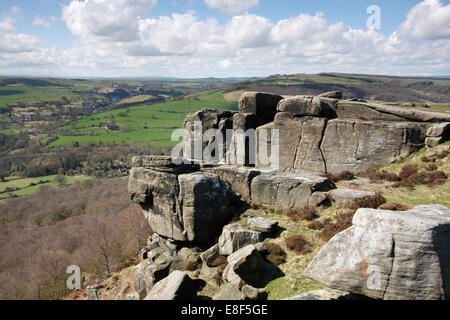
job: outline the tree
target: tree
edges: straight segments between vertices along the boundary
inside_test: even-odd
[[[67,184],[67,178],[63,175],[59,175],[54,178],[54,182],[58,184],[59,185],[63,185]]]

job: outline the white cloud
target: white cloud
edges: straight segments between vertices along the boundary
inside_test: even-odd
[[[254,7],[259,4],[259,0],[203,0],[210,8],[217,9],[222,12],[231,15],[238,15],[246,13],[249,9]]]
[[[139,21],[150,9],[156,5],[157,0],[86,0],[84,1],[72,0],[68,6],[63,6],[63,19],[70,30],[74,34],[81,37],[95,37],[102,38],[106,40],[124,42],[136,40],[137,36]]]
[[[32,26],[40,26],[46,28],[50,28],[51,26],[51,22],[44,18],[42,18],[38,15],[36,15],[33,21]]]
[[[437,0],[425,0],[412,9],[397,32],[388,37],[374,30],[354,29],[342,22],[332,23],[320,12],[314,15],[303,14],[278,21],[271,21],[267,18],[253,14],[234,15],[225,23],[220,23],[216,18],[200,19],[195,12],[175,13],[170,16],[147,17],[157,0],[72,0],[63,10],[63,19],[69,29],[77,38],[72,47],[61,52],[51,49],[38,48],[39,38],[18,34],[14,27],[15,19],[8,17],[0,22],[0,61],[9,49],[11,66],[22,59],[26,65],[36,63],[38,69],[42,64],[51,64],[52,68],[41,68],[42,73],[58,72],[62,75],[87,76],[137,76],[160,75],[187,77],[222,76],[261,76],[276,73],[295,73],[299,72],[314,73],[324,71],[366,73],[383,73],[396,75],[415,74],[450,74],[450,52],[448,7]],[[1,61],[1,67],[9,63]],[[21,53],[13,56],[11,52]]]
[[[424,40],[445,39],[450,39],[450,4],[445,6],[444,6],[440,0],[425,0],[417,5],[408,13],[406,21],[401,24],[398,31],[400,36]]]

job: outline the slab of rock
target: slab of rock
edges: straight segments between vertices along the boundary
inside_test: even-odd
[[[249,218],[248,221],[248,226],[253,230],[268,234],[274,233],[278,228],[278,221],[271,220],[260,217],[256,218]]]
[[[429,147],[435,147],[444,142],[444,139],[441,137],[427,137],[425,141],[425,144]]]
[[[183,226],[188,241],[199,243],[207,243],[213,238],[226,222],[232,210],[232,204],[236,199],[228,184],[219,179],[217,175],[201,173],[194,173],[192,174],[181,175],[178,177],[179,185],[179,196],[178,200],[181,207]]]
[[[417,146],[422,145],[425,139],[425,132],[426,128],[425,124],[405,122],[379,121],[369,121],[346,119],[335,119],[328,121],[320,147],[326,167],[327,172],[334,174],[338,174],[344,171],[349,171],[353,173],[363,172],[375,166],[389,164],[401,158],[405,158],[414,151],[417,150]]]
[[[358,101],[341,100],[336,103],[335,109],[336,113],[339,118],[357,119],[364,120],[373,120],[396,121],[405,121],[405,119],[400,116],[388,113],[380,112],[375,109],[370,107],[370,103]]]
[[[178,241],[201,243],[208,243],[223,226],[232,210],[232,203],[237,199],[228,184],[220,180],[217,175],[196,172],[184,174],[177,172],[168,173],[142,167],[134,167],[131,172],[128,189],[132,200],[141,205],[144,215],[153,231],[167,238]]]
[[[330,195],[332,200],[335,207],[339,209],[348,208],[358,200],[362,199],[369,196],[375,196],[375,192],[347,189],[338,189],[330,191]]]
[[[328,179],[318,175],[304,172],[305,173],[293,174],[261,175],[252,180],[252,205],[261,206],[270,209],[280,209],[284,210],[293,209],[300,209],[318,203],[312,195],[318,191],[328,191],[333,188],[333,183]]]
[[[220,301],[236,301],[243,300],[242,292],[241,292],[237,286],[231,283],[229,283],[225,285],[223,289],[212,297],[213,300]]]
[[[283,98],[280,96],[267,93],[250,92],[246,92],[241,95],[239,103],[239,113],[250,113],[256,115],[257,123],[257,127],[268,123],[272,122],[277,111],[277,105]]]
[[[220,255],[219,248],[219,244],[216,244],[204,252],[200,255],[201,259],[206,266],[212,267],[215,261]]]
[[[193,282],[185,272],[179,271],[173,271],[169,276],[162,280],[157,283],[149,293],[145,300],[180,300],[184,301],[189,300],[194,300],[196,297],[196,290]]]
[[[341,291],[337,290],[329,289],[324,289],[322,290],[318,290],[312,291],[292,297],[284,299],[282,300],[301,301],[323,301],[340,300],[345,299],[349,294],[350,293]]]
[[[446,123],[442,123],[436,124],[430,127],[427,132],[427,136],[430,137],[442,137],[445,139],[449,138],[450,134],[450,122],[444,122]]]
[[[250,200],[251,196],[251,183],[253,179],[257,176],[261,174],[261,171],[253,168],[237,166],[224,165],[216,167],[202,169],[203,171],[215,174],[222,180],[228,183],[231,187],[232,191],[237,194],[241,195],[243,200]]]
[[[353,226],[332,238],[320,251],[307,268],[305,272],[306,276],[334,289],[360,294],[376,299],[395,300],[431,300],[450,299],[450,210],[444,206],[436,205],[425,205],[416,207],[406,212],[402,212],[368,209],[360,209],[356,212],[353,222]]]
[[[337,101],[333,101],[322,98],[315,96],[294,96],[280,101],[277,107],[278,112],[288,113],[292,114],[296,116],[305,116],[326,117],[330,117],[335,118],[335,113],[332,107],[329,105],[330,101],[334,105]]]
[[[332,92],[328,92],[320,94],[319,97],[324,97],[328,98],[339,99],[339,100],[343,98],[343,93],[340,91],[330,91]]]
[[[260,253],[254,245],[249,245],[229,255],[227,259],[229,264],[224,271],[223,277],[229,282],[239,286],[241,283],[239,280],[256,288],[263,288],[273,279],[274,273],[273,265],[265,262]]]
[[[258,289],[248,285],[245,285],[242,289],[243,300],[261,301],[266,300],[267,300],[268,296],[268,293],[264,290],[266,289]]]
[[[366,106],[372,109],[376,110],[376,111],[400,117],[405,120],[413,121],[418,122],[450,122],[450,115],[445,113],[434,112],[418,110],[379,104],[371,103]]]
[[[246,229],[242,225],[238,224],[232,224],[224,227],[221,235],[219,239],[219,250],[220,254],[226,256],[230,255],[236,251],[250,244],[255,244],[260,242],[263,240],[263,236],[261,232]]]

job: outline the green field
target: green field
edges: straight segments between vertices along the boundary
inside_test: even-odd
[[[179,128],[183,128],[185,117],[189,114],[197,111],[203,108],[212,108],[220,110],[237,110],[237,101],[226,101],[220,89],[186,96],[186,100],[169,101],[161,103],[151,104],[146,104],[113,110],[84,118],[63,128],[73,133],[73,135],[65,136],[61,136],[49,146],[64,146],[76,141],[81,144],[94,143],[140,143],[151,142],[157,146],[171,146],[178,143],[171,141],[171,135],[174,129]],[[99,123],[111,122],[113,118],[119,129],[115,131],[107,129],[103,126],[98,126]]]
[[[48,176],[39,177],[31,178],[26,178],[14,176],[6,178],[5,181],[0,183],[0,199],[9,198],[11,193],[17,196],[20,196],[34,193],[42,186],[56,187],[59,185],[54,181],[56,176],[57,175],[52,175]],[[68,185],[83,181],[92,178],[87,176],[66,176],[66,183]],[[18,188],[19,190],[8,192],[4,192],[8,188]],[[49,181],[44,183],[39,183],[39,182]],[[31,186],[29,184],[37,184]]]

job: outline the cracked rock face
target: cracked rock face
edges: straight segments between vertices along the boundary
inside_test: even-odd
[[[402,212],[368,209],[359,209],[355,215],[352,227],[336,235],[320,251],[305,271],[306,276],[334,289],[360,294],[376,299],[395,300],[431,300],[450,299],[450,210],[444,206],[436,205],[425,205],[416,207],[407,212]]]
[[[307,173],[303,172],[298,174],[285,174],[271,175],[263,174],[253,179],[251,187],[252,193],[252,204],[270,209],[281,209],[285,210],[292,209],[299,209],[310,206],[317,206],[316,196],[319,191],[328,191],[333,187],[333,183],[328,179],[312,173]]]
[[[144,167],[134,167],[131,172],[128,189],[132,200],[141,205],[144,215],[153,231],[164,237],[177,241],[200,243],[208,243],[223,226],[230,213],[233,209],[232,204],[235,198],[229,186],[216,175],[197,172],[188,173],[196,169],[188,170],[182,167],[179,171],[176,166],[171,172],[167,172],[167,166],[155,167],[151,163]],[[135,159],[137,164],[143,163]]]

